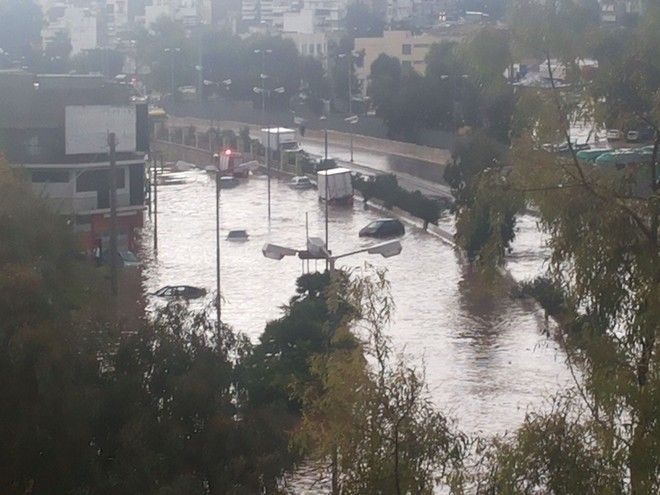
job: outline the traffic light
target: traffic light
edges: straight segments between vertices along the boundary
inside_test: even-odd
[[[219,157],[219,169],[223,171],[228,171],[233,174],[234,166],[234,161],[235,157],[232,150],[228,148],[229,149],[225,149]]]

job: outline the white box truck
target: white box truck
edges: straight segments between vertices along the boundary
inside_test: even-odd
[[[319,199],[324,202],[326,199],[335,204],[352,204],[353,200],[353,192],[352,179],[350,170],[340,167],[330,169],[317,172],[317,180]],[[327,191],[327,198],[326,197],[326,189]]]
[[[297,134],[295,129],[280,127],[273,127],[269,128],[261,128],[259,137],[261,144],[266,148],[269,144],[271,151],[295,149],[298,147]],[[268,137],[270,133],[270,140]]]

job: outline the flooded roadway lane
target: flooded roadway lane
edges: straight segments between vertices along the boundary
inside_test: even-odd
[[[569,377],[555,344],[542,335],[543,318],[532,307],[510,299],[502,283],[485,280],[462,263],[454,250],[435,237],[408,225],[401,255],[386,260],[380,257],[360,255],[341,260],[340,267],[360,267],[367,261],[376,266],[387,267],[397,308],[389,332],[397,349],[417,363],[425,363],[427,377],[434,401],[443,411],[455,416],[465,431],[493,434],[514,428],[520,423],[527,409],[541,407],[545,399],[568,383]],[[265,242],[303,248],[305,237],[305,212],[309,212],[310,235],[323,237],[323,210],[314,191],[293,191],[284,183],[272,182],[272,222],[267,221],[266,180],[250,179],[236,188],[222,191],[221,201],[223,320],[256,342],[267,321],[281,316],[280,308],[294,294],[295,278],[301,274],[301,261],[296,258],[286,258],[279,262],[263,258],[261,248]],[[147,293],[167,284],[189,284],[205,287],[209,292],[209,303],[215,288],[215,251],[214,178],[201,170],[165,174],[169,184],[159,187],[158,257],[152,254],[152,225],[147,221],[143,235],[144,255],[146,260],[144,288]],[[330,248],[337,254],[367,244],[356,236],[359,229],[380,214],[363,209],[361,202],[349,209],[331,208],[330,229]],[[521,250],[515,252],[511,268],[516,277],[533,277],[540,266],[535,245],[540,241],[532,220],[521,224],[520,240]],[[231,229],[247,229],[251,239],[244,243],[233,243],[223,240]]]

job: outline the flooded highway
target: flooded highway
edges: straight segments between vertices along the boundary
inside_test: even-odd
[[[435,183],[444,183],[443,175],[444,167],[432,162],[388,153],[377,153],[372,150],[366,150],[355,147],[353,154],[353,162],[357,165],[365,166],[388,173],[401,173]],[[350,150],[345,143],[337,143],[329,142],[328,149],[328,157],[343,162],[350,162]],[[323,157],[325,152],[324,142],[317,140],[303,139],[301,146],[307,152],[318,158]]]
[[[396,306],[394,319],[388,330],[397,349],[418,365],[424,364],[433,400],[442,411],[456,418],[460,427],[470,433],[496,434],[517,427],[527,410],[543,408],[544,400],[569,383],[569,376],[557,345],[543,334],[544,319],[532,304],[510,299],[505,280],[487,280],[468,267],[450,245],[412,225],[407,225],[401,255],[388,259],[366,255],[358,255],[337,261],[340,267],[361,267],[366,262],[387,269]],[[293,191],[284,182],[272,181],[272,221],[267,220],[267,180],[251,178],[233,189],[222,190],[220,202],[223,309],[223,320],[256,342],[267,321],[281,316],[281,307],[294,295],[295,279],[301,272],[301,261],[292,257],[278,262],[262,257],[261,248],[265,242],[302,248],[305,242],[305,212],[309,214],[309,235],[323,237],[323,210],[315,190]],[[158,194],[158,254],[153,254],[153,223],[147,219],[143,233],[144,291],[151,292],[164,285],[189,284],[208,289],[207,303],[211,302],[215,289],[215,185],[213,176],[198,169],[182,172],[166,172]],[[336,254],[353,250],[368,243],[358,237],[358,230],[371,220],[383,215],[373,210],[365,210],[357,199],[353,208],[330,208],[330,249]],[[541,266],[540,238],[532,218],[525,218],[520,224],[519,236],[509,266],[510,272],[517,280],[536,276]],[[229,242],[225,240],[228,230],[246,229],[250,237],[248,242]]]

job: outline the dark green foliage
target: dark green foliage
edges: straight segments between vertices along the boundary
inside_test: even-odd
[[[3,401],[0,410],[0,492],[8,494],[41,493],[160,493],[213,494],[274,493],[276,482],[294,461],[287,444],[295,419],[275,401],[260,402],[247,391],[254,389],[244,365],[252,349],[248,341],[224,327],[217,341],[215,325],[202,314],[194,314],[181,306],[168,306],[152,319],[121,328],[77,317],[88,312],[90,300],[82,293],[86,283],[78,274],[90,275],[72,255],[75,249],[70,232],[63,220],[53,215],[3,163],[0,173],[0,312],[0,395]]]
[[[101,73],[111,78],[122,72],[125,55],[117,50],[109,49],[99,48],[97,49],[87,50],[71,58],[69,65],[78,73]]]
[[[455,205],[457,220],[457,241],[465,249],[470,260],[476,260],[479,256],[483,261],[501,263],[505,252],[515,237],[515,216],[522,206],[518,194],[503,187],[499,181],[499,172],[504,167],[501,146],[483,133],[477,133],[458,143],[453,152],[453,162],[445,168],[444,178],[449,185],[456,200]],[[488,255],[480,257],[487,251]]]
[[[558,284],[549,278],[540,276],[542,277],[537,277],[532,280],[521,283],[513,295],[524,297],[531,297],[537,300],[548,316],[557,317],[562,316],[567,309],[566,297],[561,288]]]
[[[326,295],[329,284],[329,277],[327,273],[312,273],[301,276],[297,282],[296,295],[284,309],[285,313],[280,319],[269,322],[253,353],[246,361],[245,368],[252,377],[249,390],[251,397],[258,403],[272,403],[281,405],[292,414],[299,415],[301,406],[295,390],[311,380],[310,361],[311,356],[327,353],[336,343],[332,343],[333,329],[343,314],[347,314],[348,308],[338,309],[331,314],[328,310]]]
[[[348,5],[344,21],[346,30],[349,36],[353,38],[360,37],[378,37],[382,36],[385,23],[381,15],[380,17],[367,3],[356,2]]]
[[[316,171],[326,170],[330,169],[337,168],[337,161],[331,158],[326,159],[321,159],[316,166]]]
[[[387,124],[390,137],[414,142],[422,128],[437,128],[454,131],[465,125],[482,129],[492,137],[502,142],[508,142],[511,117],[514,106],[513,90],[502,75],[512,62],[508,30],[484,28],[463,43],[444,42],[432,45],[426,57],[427,69],[424,77],[410,68],[404,69],[397,58],[382,55],[372,63],[369,91],[378,114]]]
[[[441,205],[437,200],[425,197],[420,191],[411,192],[399,186],[396,176],[392,174],[386,174],[384,175],[379,175],[372,179],[360,177],[354,177],[353,182],[354,186],[363,196],[365,202],[371,198],[375,198],[382,201],[386,208],[398,207],[424,221],[424,228],[427,228],[429,223],[436,223],[439,218],[441,210]]]
[[[19,60],[24,57],[23,63],[29,62],[36,53],[35,48],[41,43],[41,30],[43,22],[43,17],[39,5],[31,0],[0,0],[0,48],[9,54],[13,60]]]

